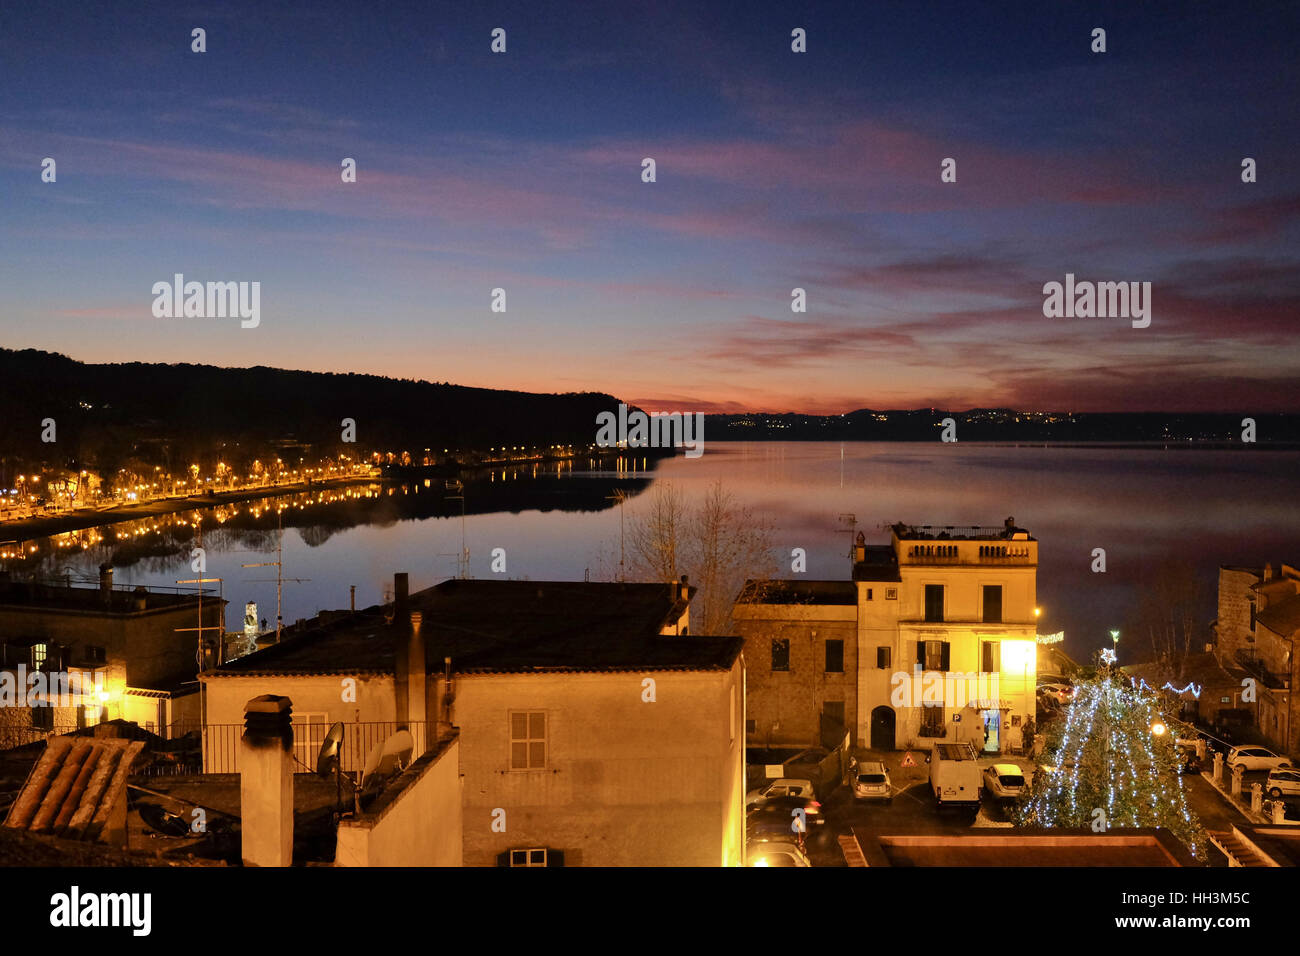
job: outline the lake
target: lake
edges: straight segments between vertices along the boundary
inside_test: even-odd
[[[1108,631],[1131,623],[1142,577],[1170,557],[1190,560],[1204,589],[1203,616],[1206,626],[1213,617],[1218,565],[1278,563],[1297,559],[1296,477],[1300,451],[1107,447],[1009,446],[957,443],[712,443],[701,458],[632,463],[644,467],[618,471],[557,465],[502,467],[465,481],[464,503],[440,481],[306,493],[282,499],[285,623],[347,604],[354,584],[358,608],[384,600],[394,571],[409,571],[413,590],[457,574],[464,536],[470,576],[490,577],[493,549],[504,548],[507,577],[570,580],[610,578],[618,560],[620,513],[614,493],[628,493],[624,517],[629,523],[645,504],[644,491],[656,481],[671,481],[694,496],[719,479],[739,500],[775,525],[777,551],[787,574],[791,548],[807,549],[807,578],[848,579],[849,514],[870,543],[887,543],[889,523],[1001,526],[1008,515],[1040,541],[1038,600],[1043,609],[1039,633],[1066,632],[1066,650],[1078,660],[1109,640]],[[43,575],[89,580],[104,560],[115,564],[115,583],[163,586],[191,577],[192,512],[108,526],[28,544],[27,557],[4,562],[18,576],[36,569]],[[274,627],[275,567],[243,568],[243,564],[276,561],[276,510],[265,500],[203,513],[206,577],[222,577],[229,630],[239,629],[244,602],[252,600]],[[1105,548],[1107,571],[1091,572],[1094,548]]]

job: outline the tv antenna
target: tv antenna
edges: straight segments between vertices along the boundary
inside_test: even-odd
[[[458,479],[451,479],[444,482],[444,490],[456,493],[444,495],[444,500],[459,500],[461,504],[461,515],[462,547],[459,555],[453,555],[449,553],[440,553],[440,556],[457,556],[457,579],[467,579],[470,560],[470,554],[466,541],[466,504],[464,484]]]
[[[275,580],[277,589],[276,643],[280,643],[283,625],[282,606],[282,592],[283,584],[286,580],[292,583],[305,583],[312,579],[292,578],[283,578],[282,548],[283,536],[282,518],[283,506],[277,506],[277,538],[276,561],[244,564],[240,567],[269,567],[274,566],[277,570],[277,576]],[[270,583],[270,579],[253,579],[250,583]]]
[[[204,663],[204,640],[203,635],[205,631],[218,630],[216,666],[220,666],[224,661],[224,583],[221,577],[200,577],[193,579],[176,580],[176,584],[198,584],[198,626],[194,628],[174,628],[175,633],[197,633],[196,663],[201,671]],[[217,625],[205,627],[203,621],[203,587],[204,583],[219,583],[219,609],[221,619]],[[197,535],[197,549],[203,554],[201,516],[196,515],[195,524]]]

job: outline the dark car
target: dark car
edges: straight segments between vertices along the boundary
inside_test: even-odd
[[[747,829],[751,837],[763,834],[791,834],[800,832],[800,823],[806,833],[823,824],[825,820],[820,803],[814,799],[801,797],[779,797],[769,799],[765,804],[750,811],[747,816]]]

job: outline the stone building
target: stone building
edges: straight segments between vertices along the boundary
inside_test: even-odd
[[[1300,673],[1295,647],[1300,634],[1300,572],[1294,566],[1267,564],[1258,569],[1226,566],[1220,568],[1219,588],[1214,651],[1223,666],[1246,674],[1251,680],[1239,695],[1238,707],[1253,710],[1256,725],[1271,745],[1285,753],[1300,753],[1300,713],[1293,690]]]

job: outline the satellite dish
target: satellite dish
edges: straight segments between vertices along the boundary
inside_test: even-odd
[[[389,776],[409,765],[414,746],[414,739],[408,730],[403,729],[396,732],[371,749],[367,756],[362,774],[362,788],[366,788],[373,782]]]
[[[319,776],[328,777],[339,768],[339,752],[344,733],[344,726],[342,722],[335,722],[326,734],[319,751],[316,766],[316,772]]]
[[[410,763],[415,743],[412,734],[407,729],[401,729],[386,739],[383,745],[383,758],[393,758],[398,769],[405,769]]]

